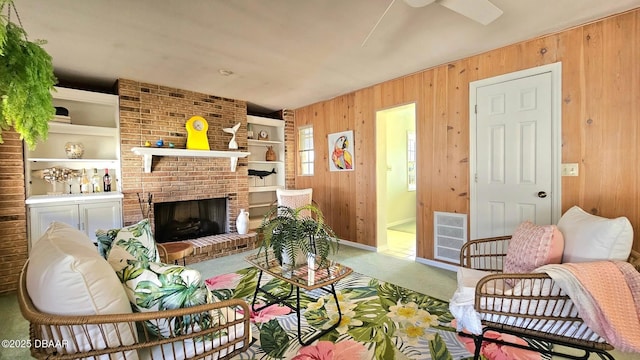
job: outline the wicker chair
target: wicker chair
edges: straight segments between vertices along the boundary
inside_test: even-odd
[[[601,358],[614,359],[607,351],[614,349],[605,340],[584,324],[583,319],[578,316],[575,306],[564,291],[548,291],[548,289],[560,289],[546,273],[508,274],[502,273],[502,267],[511,235],[470,241],[463,245],[460,255],[460,263],[463,267],[495,273],[483,277],[476,285],[474,310],[480,315],[483,328],[482,335],[473,336],[476,348],[475,358],[478,359],[482,342],[487,341],[531,350],[528,347],[482,336],[489,330],[540,340],[584,351],[583,356],[543,349],[539,352],[575,359],[587,359],[591,353],[597,353]],[[508,284],[522,283],[530,289],[538,289],[528,292],[503,294],[487,289],[506,289]],[[640,272],[640,253],[632,251],[628,261]],[[506,306],[511,309],[505,311],[504,306],[487,306],[487,304],[503,304],[508,302],[522,306]],[[460,334],[464,336],[472,336],[465,333]],[[532,304],[537,304],[534,310]],[[553,328],[552,332],[546,331]]]
[[[18,299],[21,311],[26,320],[30,322],[30,332],[31,356],[40,359],[70,359],[98,357],[107,353],[110,359],[227,359],[246,350],[250,344],[250,334],[249,309],[245,301],[239,300],[228,300],[186,308],[153,312],[120,314],[75,316],[50,314],[41,312],[33,305],[27,290],[26,281],[27,261],[21,273],[18,292]],[[149,320],[160,321],[172,318],[182,318],[205,312],[221,311],[225,313],[226,321],[221,321],[219,325],[201,329],[190,328],[185,334],[173,334],[166,338],[155,338],[142,323]],[[81,347],[79,343],[94,344],[90,350],[72,351]],[[132,342],[125,339],[124,332],[136,334],[137,340]]]

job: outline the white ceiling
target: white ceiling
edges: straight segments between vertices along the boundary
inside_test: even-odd
[[[111,87],[119,77],[248,101],[254,111],[294,109],[454,60],[574,26],[640,6],[640,0],[490,0],[505,13],[490,25],[483,26],[436,3],[420,8],[409,7],[403,0],[396,0],[363,47],[362,42],[392,0],[46,0],[15,0],[15,4],[29,39],[43,39],[49,41],[44,47],[52,55],[56,74],[60,79],[95,87]],[[233,75],[221,76],[219,69],[231,70]]]

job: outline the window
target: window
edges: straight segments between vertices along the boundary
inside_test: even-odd
[[[299,128],[298,139],[299,164],[298,169],[298,175],[303,176],[309,176],[314,174],[314,153],[313,130],[313,126],[307,126]]]

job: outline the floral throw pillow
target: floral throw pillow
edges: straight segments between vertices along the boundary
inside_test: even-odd
[[[98,245],[98,251],[105,259],[109,260],[111,249],[115,246],[121,247],[131,254],[135,258],[143,262],[160,262],[160,256],[151,229],[150,223],[148,219],[144,219],[138,223],[118,229],[104,230],[97,230],[96,234]]]
[[[564,245],[564,240],[562,234],[555,225],[536,225],[528,221],[520,224],[515,231],[509,243],[503,269],[504,273],[528,273],[543,265],[561,262]]]
[[[127,260],[128,265],[116,272],[124,287],[134,312],[140,312],[159,311],[171,309],[184,308],[211,303],[211,296],[203,281],[201,275],[198,271],[181,266],[152,262],[147,263],[133,260]],[[172,336],[186,334],[208,328],[222,322],[219,318],[220,313],[204,312],[199,314],[180,317],[158,319],[146,321],[145,325],[150,333],[158,337],[166,338]]]

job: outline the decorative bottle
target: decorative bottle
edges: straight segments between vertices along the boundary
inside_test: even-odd
[[[109,169],[107,167],[105,170],[105,173],[103,177],[103,188],[104,192],[110,192],[111,190],[111,178],[108,172]]]
[[[249,213],[244,210],[246,209],[240,209],[240,213],[237,218],[236,221],[236,227],[238,234],[247,234],[249,229]]]
[[[91,182],[93,189],[93,193],[98,193],[102,191],[102,182],[96,168],[93,169],[93,174],[91,178]]]
[[[89,193],[90,191],[90,182],[88,178],[86,173],[86,169],[83,169],[82,172],[81,180],[80,185],[80,192],[83,193]]]

